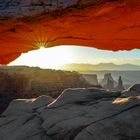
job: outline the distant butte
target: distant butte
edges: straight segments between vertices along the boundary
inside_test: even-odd
[[[140,0],[88,0],[55,0],[51,1],[43,0],[16,0],[12,1],[6,0],[0,0],[0,64],[7,64],[12,61],[18,57],[23,53],[27,52],[31,50],[38,49],[42,45],[49,47],[61,45],[78,45],[94,47],[101,49],[117,51],[120,50],[130,50],[136,48],[140,48]]]

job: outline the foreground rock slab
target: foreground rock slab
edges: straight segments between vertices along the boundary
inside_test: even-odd
[[[140,96],[139,89],[140,85],[136,85],[125,91],[122,93],[114,92],[110,92],[102,89],[90,88],[85,88],[67,89],[55,100],[47,96],[42,96],[36,99],[20,100],[16,100],[12,101],[6,111],[1,115],[0,120],[0,139],[3,140],[140,140]]]

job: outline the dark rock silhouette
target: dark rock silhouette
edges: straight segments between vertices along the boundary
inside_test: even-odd
[[[25,96],[31,98],[29,97],[36,93],[37,97],[39,93],[43,94],[47,94],[53,97],[57,97],[64,89],[72,87],[85,87],[90,85],[88,83],[79,73],[75,72],[64,71],[47,69],[42,69],[34,67],[26,67],[18,66],[13,67],[3,66],[5,67],[0,67],[0,93],[9,92],[19,93],[23,95],[23,98],[25,94]],[[55,91],[54,93],[53,95],[53,91]]]
[[[114,86],[116,83],[113,78],[111,74],[112,73],[107,73],[105,74],[103,80],[99,83],[106,89],[113,90],[114,88]]]
[[[103,87],[104,88],[110,90],[123,91],[125,89],[123,85],[123,81],[121,76],[119,76],[118,83],[114,80],[111,74],[112,73],[106,73],[104,76],[103,80],[100,82]]]
[[[132,86],[127,89],[128,90],[123,91],[122,97],[136,96],[139,96],[140,90],[140,84],[136,84]]]
[[[0,120],[0,139],[3,140],[55,140],[117,140],[135,140],[140,138],[140,126],[139,128],[140,120],[140,93],[139,91],[140,87],[140,83],[139,85],[135,85],[126,91],[121,94],[120,92],[113,92],[95,88],[82,88],[66,89],[55,101],[51,98],[45,96],[30,100],[16,100],[12,101],[6,111],[1,115]],[[130,94],[131,92],[135,93],[132,97]]]
[[[107,84],[105,85],[104,86],[105,89],[112,90],[114,89],[114,81],[112,81],[112,80],[108,78],[107,80]]]
[[[128,89],[131,91],[140,92],[140,88],[139,84],[136,84]]]
[[[120,76],[118,80],[118,87],[117,85],[116,90],[121,91],[125,90],[124,89],[122,77]]]
[[[114,80],[111,75],[111,73],[106,73],[104,76],[103,80],[99,83],[103,86],[105,86],[107,83],[109,79],[111,81],[114,82]]]

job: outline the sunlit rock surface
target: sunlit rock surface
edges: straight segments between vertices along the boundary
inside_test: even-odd
[[[55,101],[51,98],[44,96],[31,100],[16,100],[12,102],[5,112],[1,115],[0,120],[0,139],[3,140],[52,140],[136,140],[140,138],[140,96],[139,89],[140,85],[136,85],[125,91],[122,93],[113,92],[109,92],[101,89],[92,88],[82,89],[66,89]],[[132,89],[135,94],[129,96],[128,92],[132,92]],[[127,93],[128,97],[121,97]]]
[[[3,114],[6,115],[13,114],[17,113],[15,114],[19,114],[23,112],[28,112],[29,114],[29,112],[33,113],[33,111],[44,106],[46,106],[52,102],[54,101],[54,99],[48,96],[44,95],[41,96],[35,99],[17,99],[12,101],[7,109]]]
[[[43,45],[46,47],[50,47],[60,45],[78,45],[94,47],[101,49],[112,50],[116,51],[119,50],[128,50],[136,48],[140,48],[140,0],[75,0],[0,0],[0,64],[6,64],[10,62],[20,56],[20,54],[36,49]]]

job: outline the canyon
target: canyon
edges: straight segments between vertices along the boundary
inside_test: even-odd
[[[93,81],[98,84],[96,86],[89,84],[79,73],[75,72],[48,70],[41,70],[40,68],[16,67],[10,67],[4,66],[17,58],[22,54],[32,50],[36,50],[42,47],[46,48],[63,45],[77,45],[81,46],[94,47],[99,49],[116,51],[125,50],[140,49],[140,0],[0,0],[0,64],[2,64],[0,67],[0,104],[1,108],[0,123],[0,139],[3,140],[88,140],[140,140],[140,84],[136,84],[122,91],[112,91],[103,89],[98,83],[96,74],[91,76],[96,79]],[[119,79],[120,83],[118,87],[122,86],[122,81],[121,77]],[[135,80],[139,82],[139,77]]]

